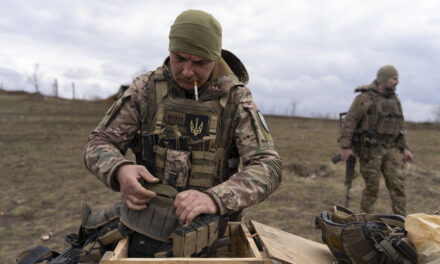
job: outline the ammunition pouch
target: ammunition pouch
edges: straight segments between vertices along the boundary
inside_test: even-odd
[[[405,221],[405,217],[398,215],[382,215],[356,214],[345,208],[338,206],[333,206],[330,212],[326,211],[322,212],[320,216],[315,218],[315,227],[322,230],[322,239],[328,246],[333,255],[335,256],[339,263],[348,264],[403,263],[401,264],[417,263],[417,255],[413,247],[406,239],[406,232],[403,227]]]
[[[383,145],[392,147],[397,146],[397,140],[396,136],[392,135],[383,134],[379,134],[375,137],[377,138],[377,142],[382,144]]]
[[[398,137],[397,137],[393,135],[383,134],[379,134],[371,130],[367,130],[362,132],[362,134],[360,138],[360,142],[362,147],[371,148],[375,147],[378,145],[389,147],[396,147],[398,144]]]
[[[169,237],[173,231],[178,225],[178,219],[175,214],[174,199],[177,194],[177,190],[168,185],[162,184],[146,185],[146,189],[156,192],[157,196],[150,200],[145,209],[141,210],[133,210],[127,207],[125,203],[120,206],[120,221],[130,229],[153,239],[158,240],[163,242],[167,242]]]
[[[228,219],[217,215],[200,215],[194,219],[191,223],[183,226],[179,226],[172,234],[173,247],[172,251],[174,257],[189,257],[201,253],[205,248],[209,247],[223,235],[225,231]]]
[[[358,150],[360,146],[361,147],[372,148],[376,146],[377,146],[376,134],[374,131],[370,130],[365,130],[363,131],[359,129],[353,136],[352,144],[357,147]],[[356,140],[357,144],[354,143]]]
[[[122,202],[118,202],[107,208],[97,213],[92,213],[91,209],[88,204],[83,201],[82,203],[81,220],[81,225],[77,241],[78,245],[82,247],[80,254],[80,259],[83,261],[99,261],[106,250],[113,250],[119,240],[129,235],[130,231],[128,228],[119,221],[120,215],[120,209],[123,204]]]
[[[167,149],[166,159],[164,171],[163,182],[169,185],[174,187],[179,190],[185,190],[187,185],[191,166],[190,159],[190,152],[188,151],[171,149]]]

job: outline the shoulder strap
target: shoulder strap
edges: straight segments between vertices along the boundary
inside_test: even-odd
[[[156,99],[156,105],[160,103],[168,94],[168,85],[166,80],[164,76],[163,75],[163,69],[159,68],[154,74],[153,76],[155,85]]]
[[[168,89],[168,84],[164,75],[162,67],[159,67],[152,73],[149,81],[147,82],[150,84],[154,84],[154,88],[153,86],[151,90],[148,90],[153,93],[154,93],[149,101],[148,105],[140,108],[140,115],[141,117],[145,117],[148,112],[157,109],[157,105],[167,96],[169,92]],[[154,128],[154,123],[153,126]]]

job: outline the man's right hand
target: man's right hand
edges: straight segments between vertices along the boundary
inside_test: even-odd
[[[350,156],[354,156],[355,158],[355,155],[351,149],[342,149],[341,154],[341,160],[343,161],[347,161]]]
[[[123,199],[126,204],[130,209],[139,210],[145,209],[147,207],[146,203],[156,196],[156,193],[148,190],[143,187],[139,182],[142,178],[149,183],[156,183],[160,180],[154,177],[144,166],[138,165],[129,165],[123,165],[118,169],[116,177],[120,185],[120,191]]]

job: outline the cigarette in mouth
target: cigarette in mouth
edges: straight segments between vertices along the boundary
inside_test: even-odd
[[[194,84],[194,86],[195,100],[198,101],[198,89],[197,82],[195,79]]]

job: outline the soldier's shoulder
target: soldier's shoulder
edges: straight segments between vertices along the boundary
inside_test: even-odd
[[[356,88],[354,91],[356,93],[361,93],[361,94],[369,91],[370,89],[370,85],[361,85],[357,87]]]
[[[366,85],[361,85],[357,87],[354,91],[356,93],[358,93],[357,98],[364,100],[372,100],[372,97],[374,97],[374,93],[375,87],[373,82],[372,84]]]
[[[253,100],[251,91],[250,90],[250,89],[243,85],[239,85],[234,87],[231,89],[231,95],[235,104],[239,104],[249,102]]]
[[[155,71],[148,71],[150,72],[143,73],[139,75],[133,80],[133,85],[132,83],[133,88],[141,88],[145,87],[148,83],[150,79],[154,72]]]
[[[155,74],[155,71],[150,71],[141,74],[136,77],[133,81],[129,89],[131,90],[133,94],[141,95],[147,93],[152,89],[150,86],[151,81]]]
[[[366,89],[368,90],[358,93],[353,102],[353,107],[363,107],[372,105],[374,102],[374,95],[372,94],[370,89]]]
[[[361,93],[356,96],[355,101],[357,103],[372,103],[373,101],[373,99],[370,93],[366,92],[362,93]]]

